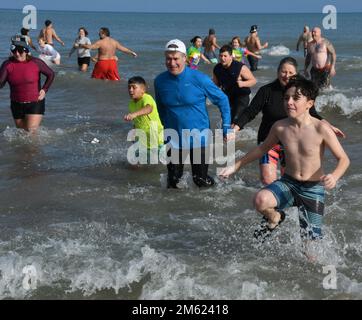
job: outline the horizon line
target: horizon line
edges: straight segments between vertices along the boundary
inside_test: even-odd
[[[324,14],[320,12],[262,12],[230,12],[224,11],[226,12],[198,12],[192,11],[194,12],[181,11],[177,12],[171,11],[120,11],[116,10],[114,11],[106,10],[108,11],[101,10],[103,11],[93,10],[85,10],[63,9],[40,9],[37,11],[41,11],[72,12],[84,12],[89,13],[87,12],[104,13],[121,13],[154,14],[289,14]],[[339,13],[345,14],[362,13],[362,12],[358,11],[354,12],[355,11],[339,11]],[[23,9],[17,8],[0,8],[0,10],[21,10]]]

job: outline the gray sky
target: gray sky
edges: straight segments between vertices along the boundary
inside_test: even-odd
[[[176,1],[170,0],[74,0],[60,0],[56,1],[48,0],[29,0],[25,1],[19,0],[1,0],[0,8],[15,9],[21,9],[28,4],[34,5],[39,10],[64,10],[87,11],[105,11],[134,12],[214,12],[257,13],[280,13],[288,12],[292,13],[311,12],[321,13],[324,6],[329,5],[334,5],[338,12],[362,12],[362,0],[302,0],[298,1],[288,0],[188,0],[180,0]]]

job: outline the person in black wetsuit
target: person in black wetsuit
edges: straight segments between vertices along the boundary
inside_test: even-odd
[[[258,144],[262,143],[267,136],[273,124],[277,121],[288,117],[284,108],[284,95],[285,87],[288,83],[290,78],[297,74],[297,61],[291,57],[286,57],[281,60],[278,67],[278,78],[272,82],[261,87],[256,94],[249,106],[243,111],[234,127],[234,130],[241,130],[244,126],[255,118],[260,111],[263,114],[262,121],[259,127],[257,140]],[[277,145],[260,159],[260,178],[263,184],[268,185],[277,179],[277,167],[279,161],[283,166],[283,153],[281,145]],[[318,114],[313,106],[310,110],[310,114],[314,117],[327,122]],[[336,127],[330,126],[337,136],[345,137],[344,133]]]
[[[220,48],[219,59],[220,62],[214,67],[213,74],[213,80],[216,85],[222,89],[222,90],[228,97],[231,109],[231,128],[234,128],[243,110],[248,107],[249,103],[250,87],[253,87],[257,82],[252,73],[246,65],[233,59],[232,52],[232,47],[229,45],[225,45]]]

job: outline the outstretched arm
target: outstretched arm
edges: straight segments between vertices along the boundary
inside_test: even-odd
[[[261,59],[262,57],[263,56],[254,53],[248,50],[245,51],[246,55],[250,55],[258,59]]]
[[[132,113],[128,113],[128,114],[124,116],[124,120],[127,121],[131,121],[137,117],[149,114],[152,112],[153,108],[152,106],[147,104],[147,105],[142,108],[141,109],[137,111]]]
[[[100,41],[102,40],[99,40],[94,43],[92,44],[79,44],[79,47],[87,49],[99,49],[100,47]]]
[[[117,41],[117,48],[118,50],[133,56],[136,57],[137,57],[137,54],[133,51],[127,48],[122,45]]]
[[[56,33],[54,29],[53,32],[53,36],[58,42],[62,44],[63,47],[64,45],[64,43]]]
[[[211,64],[211,61],[208,59],[206,57],[203,53],[201,53],[201,57],[207,64]]]
[[[269,150],[276,144],[277,144],[279,140],[277,134],[277,128],[278,124],[276,122],[271,129],[265,141],[261,144],[254,148],[250,151],[244,156],[242,158],[235,162],[235,164],[225,168],[220,171],[219,176],[226,178],[238,171],[242,167],[255,160],[260,158]]]
[[[268,42],[267,42],[263,45],[261,45],[261,42],[259,38],[257,38],[256,42],[256,46],[258,50],[264,49],[268,47]]]

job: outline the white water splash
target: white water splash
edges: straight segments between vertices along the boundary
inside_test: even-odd
[[[316,101],[316,107],[318,111],[320,111],[326,108],[329,109],[339,109],[342,113],[344,115],[348,116],[352,116],[362,111],[362,97],[347,98],[344,94],[338,93],[336,94],[319,96]]]
[[[286,47],[282,45],[277,45],[279,46],[274,46],[269,49],[270,50],[265,50],[265,54],[271,56],[287,56],[291,53],[290,52],[289,48]]]

